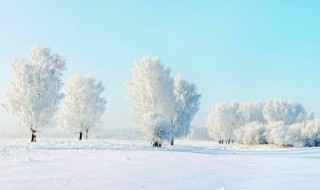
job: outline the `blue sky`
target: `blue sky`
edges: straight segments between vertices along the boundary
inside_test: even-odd
[[[75,73],[91,73],[98,79],[103,81],[106,87],[105,96],[109,102],[103,119],[105,127],[123,128],[133,126],[131,119],[130,105],[126,98],[123,82],[130,79],[130,72],[134,61],[144,55],[159,56],[165,64],[170,65],[173,75],[181,74],[188,80],[196,84],[202,95],[201,110],[194,120],[195,125],[203,126],[212,105],[217,102],[236,100],[241,102],[256,99],[265,100],[275,98],[289,98],[300,101],[308,110],[320,114],[320,74],[320,36],[320,1],[279,1],[273,0],[245,1],[187,1],[137,1],[130,0],[116,1],[14,1],[0,1],[0,96],[10,89],[10,64],[15,57],[26,57],[34,43],[49,45],[54,51],[64,52],[68,69],[65,76],[65,80]],[[12,118],[1,109],[0,114],[0,123],[15,122]]]

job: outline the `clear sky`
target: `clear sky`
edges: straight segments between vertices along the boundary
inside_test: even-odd
[[[241,102],[255,99],[265,100],[275,98],[290,98],[300,102],[310,111],[314,111],[318,117],[320,110],[320,36],[320,1],[279,0],[265,0],[203,1],[136,0],[106,1],[67,1],[63,0],[47,1],[32,1],[0,0],[0,100],[10,88],[10,64],[14,58],[25,57],[35,43],[45,44],[51,47],[53,51],[64,52],[67,62],[65,81],[72,75],[78,73],[90,73],[104,82],[106,89],[105,96],[108,101],[107,110],[103,118],[105,128],[118,128],[133,127],[132,116],[123,82],[129,80],[133,61],[144,55],[159,56],[165,64],[170,65],[173,75],[181,74],[189,81],[195,83],[202,94],[201,110],[194,120],[194,125],[203,126],[212,105],[217,102],[237,100]],[[0,128],[16,125],[15,120],[8,114],[0,109]]]

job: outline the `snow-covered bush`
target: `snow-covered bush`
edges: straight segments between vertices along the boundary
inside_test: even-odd
[[[307,121],[305,125],[301,125],[304,127],[301,130],[301,141],[302,141],[304,146],[308,146],[311,147],[316,146],[320,146],[320,119],[315,119],[317,120]]]
[[[224,141],[229,139],[233,139],[234,134],[238,143],[249,144],[265,144],[263,143],[275,144],[281,146],[320,146],[319,141],[319,120],[314,120],[314,113],[308,113],[301,104],[291,100],[270,100],[265,103],[261,101],[252,101],[243,103],[238,106],[231,106],[224,103],[216,104],[213,108],[207,119],[207,126],[209,135],[219,141]]]
[[[317,120],[311,120],[291,125],[283,125],[283,133],[287,133],[285,138],[287,142],[286,146],[287,145],[296,146],[296,147],[305,146],[309,147],[316,146],[320,146],[320,119],[315,119]],[[271,143],[277,144],[271,141],[268,143],[273,144]]]
[[[276,122],[269,124],[266,133],[266,138],[268,143],[278,145],[282,147],[289,146],[293,146],[293,142],[290,136],[288,131],[289,127],[283,124],[285,123],[282,122]]]
[[[267,143],[265,135],[266,127],[266,125],[258,122],[254,122],[250,123],[245,125],[246,126],[241,127],[235,131],[235,135],[236,139],[237,142],[242,144],[249,145],[265,144]]]
[[[287,132],[288,132],[287,136],[289,137],[289,140],[293,146],[298,147],[305,146],[305,142],[304,141],[301,133],[303,129],[306,124],[306,122],[301,122],[303,123],[299,123],[293,124],[289,126],[284,126],[288,128]]]
[[[101,81],[97,83],[92,76],[77,75],[72,77],[68,83],[65,88],[65,97],[62,103],[60,114],[60,126],[67,130],[80,135],[80,141],[82,138],[82,133],[86,132],[86,139],[88,136],[89,130],[95,127],[100,121],[100,117],[104,112],[106,108],[106,101],[104,98],[100,97],[102,92],[104,91],[104,87]]]
[[[253,138],[254,134],[260,136],[263,140],[258,143],[256,140],[254,144],[262,144],[266,143],[278,145],[282,147],[291,146],[299,147],[304,146],[309,146],[307,147],[316,146],[320,146],[320,119],[315,120],[307,121],[290,125],[286,125],[282,122],[278,122],[272,123],[268,125],[256,123],[252,123],[240,128],[240,129],[235,132],[236,137],[238,143],[247,144],[257,138]]]
[[[155,142],[160,143],[160,146],[163,140],[168,140],[168,141],[172,140],[173,136],[173,131],[172,124],[164,115],[156,113],[151,113],[146,116],[146,123],[148,131],[147,132],[150,139],[152,139],[153,143]]]

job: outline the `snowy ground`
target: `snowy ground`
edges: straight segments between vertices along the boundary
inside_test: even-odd
[[[208,189],[212,190],[223,189],[320,189],[320,148],[300,148],[280,149],[268,146],[252,147],[248,150],[246,146],[232,145],[220,145],[213,142],[199,141],[177,141],[174,147],[166,145],[161,148],[152,148],[149,142],[141,141],[109,140],[89,140],[80,142],[75,139],[39,139],[37,143],[28,143],[29,139],[7,140],[0,139],[0,189],[107,189],[149,189],[153,190],[162,189]]]

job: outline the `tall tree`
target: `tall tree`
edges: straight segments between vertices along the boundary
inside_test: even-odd
[[[70,131],[76,133],[80,135],[79,139],[82,140],[82,134],[85,133],[87,138],[90,129],[94,128],[100,121],[101,116],[104,112],[106,108],[106,100],[100,96],[103,91],[104,91],[104,87],[101,81],[96,83],[95,79],[91,76],[76,75],[70,79],[66,86],[65,91],[65,97],[62,103],[60,117],[60,125]]]
[[[174,133],[175,137],[185,137],[189,134],[191,122],[196,113],[199,111],[200,103],[200,99],[201,95],[197,92],[197,89],[195,85],[187,81],[180,75],[174,78],[174,92],[176,99],[177,103],[176,110],[176,115],[174,121]]]
[[[12,91],[8,92],[6,96],[6,100],[4,107],[19,119],[19,126],[29,130],[32,134],[32,142],[36,142],[36,133],[40,128],[49,126],[53,120],[55,114],[58,109],[58,105],[63,96],[64,95],[60,92],[62,84],[61,78],[64,70],[65,70],[65,60],[62,54],[58,53],[52,53],[50,48],[42,45],[35,45],[32,49],[30,55],[30,62],[23,59],[16,59],[12,64],[12,84],[13,88]]]
[[[170,69],[161,63],[160,59],[156,57],[143,57],[140,61],[135,62],[132,72],[132,80],[126,83],[129,94],[129,98],[131,102],[135,121],[139,127],[139,132],[148,137],[152,140],[154,145],[161,145],[161,141],[169,138],[172,134],[173,127],[172,126],[173,119],[175,115],[176,103],[173,89],[174,87],[173,80],[170,76]],[[161,133],[156,133],[154,130],[159,128],[163,129]],[[154,124],[158,125],[162,124],[167,126],[165,127],[155,127]],[[170,123],[172,127],[167,127],[168,123]]]

